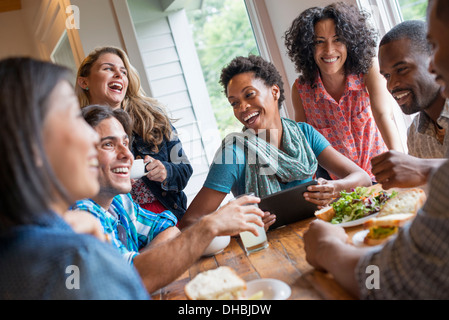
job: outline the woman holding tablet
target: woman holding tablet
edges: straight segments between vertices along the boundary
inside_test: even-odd
[[[244,125],[242,133],[233,133],[225,138],[215,157],[204,185],[191,204],[180,223],[180,227],[185,227],[203,215],[216,209],[231,190],[234,196],[250,192],[262,197],[310,181],[315,174],[318,164],[335,174],[340,180],[331,180],[319,179],[319,185],[310,186],[304,195],[307,200],[321,206],[328,204],[338,191],[359,186],[370,186],[371,181],[367,173],[334,149],[321,134],[306,123],[297,123],[289,119],[281,118],[279,110],[284,99],[283,83],[280,75],[274,66],[260,57],[252,55],[248,57],[236,57],[228,66],[223,69],[220,81],[224,88],[228,100],[233,108],[235,117]],[[267,213],[264,219],[266,229],[273,224],[275,217]]]

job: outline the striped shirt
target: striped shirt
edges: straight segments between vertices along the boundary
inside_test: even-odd
[[[139,250],[143,248],[147,245],[160,233],[168,228],[177,225],[177,219],[174,214],[167,210],[161,213],[156,214],[142,208],[133,201],[130,194],[122,194],[115,197],[107,211],[92,200],[88,199],[77,201],[73,209],[83,210],[90,213],[99,219],[105,233],[109,236],[113,245],[117,248],[128,263],[132,264],[135,257],[139,254]]]
[[[437,121],[438,125],[445,130],[445,134],[443,144],[437,138],[435,126],[433,122],[425,112],[420,112],[414,119],[408,130],[407,145],[409,154],[419,158],[449,158],[449,100],[446,100],[445,105]]]
[[[395,239],[391,239],[385,246],[375,249],[360,259],[356,272],[362,299],[449,299],[449,198],[447,194],[449,187],[449,160],[437,170],[430,181],[428,200],[412,222],[403,227]],[[375,268],[378,270],[378,289],[373,285]]]

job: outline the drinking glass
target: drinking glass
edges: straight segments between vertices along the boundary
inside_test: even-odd
[[[241,239],[246,252],[248,254],[267,248],[269,244],[268,243],[265,228],[254,224],[258,232],[259,236],[255,236],[252,232],[246,231],[240,233]],[[234,198],[231,201],[235,200],[243,196],[248,195],[254,196],[254,193],[247,193]],[[258,207],[257,203],[247,204],[248,205],[253,205]],[[260,216],[258,218],[262,220]]]

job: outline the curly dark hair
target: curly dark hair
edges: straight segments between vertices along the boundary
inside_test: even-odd
[[[227,91],[227,87],[231,79],[238,74],[249,72],[253,72],[256,78],[262,79],[267,86],[277,85],[280,89],[280,96],[278,102],[278,107],[281,108],[282,103],[285,99],[283,84],[282,78],[275,66],[271,62],[265,61],[262,57],[254,55],[250,55],[247,57],[240,56],[233,59],[226,67],[222,69],[220,80],[220,84],[223,86],[225,95]]]
[[[314,28],[317,22],[328,19],[333,19],[335,23],[336,33],[342,42],[346,45],[347,51],[347,58],[345,62],[345,74],[354,74],[367,73],[372,64],[372,60],[376,55],[376,47],[378,34],[375,29],[369,27],[367,21],[369,14],[363,11],[358,10],[355,6],[346,4],[342,2],[337,2],[324,7],[313,7],[306,10],[299,15],[292,23],[291,27],[285,32],[284,37],[288,55],[295,65],[297,72],[302,76],[301,81],[311,84],[315,83],[319,69],[314,60],[315,42],[315,37]]]

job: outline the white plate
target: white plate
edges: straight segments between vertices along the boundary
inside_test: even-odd
[[[360,247],[365,246],[364,241],[365,236],[368,234],[369,230],[363,230],[354,234],[352,238],[352,242],[355,246]]]
[[[247,289],[245,293],[246,297],[250,297],[259,291],[263,292],[262,300],[285,300],[289,298],[291,294],[291,289],[285,282],[275,279],[258,279],[247,282]]]
[[[380,213],[374,213],[376,214],[372,214],[363,218],[358,219],[350,221],[337,224],[335,224],[333,225],[344,227],[348,227],[357,226],[362,224],[366,221],[377,216]]]

